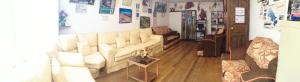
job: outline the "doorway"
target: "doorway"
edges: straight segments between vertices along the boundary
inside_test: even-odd
[[[196,10],[185,10],[187,11],[182,11],[182,26],[181,31],[182,35],[181,33],[181,38],[184,40],[195,40],[196,38],[196,25],[197,15]]]
[[[224,2],[225,12],[224,10],[225,18],[226,36],[226,51],[230,53],[231,55],[228,54],[223,56],[226,59],[240,59],[244,58],[244,54],[246,53],[247,45],[249,41],[249,10],[250,0],[224,0]]]

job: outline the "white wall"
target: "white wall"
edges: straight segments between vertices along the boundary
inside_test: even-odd
[[[46,56],[44,51],[47,47],[47,45],[54,41],[58,34],[58,0],[2,0],[0,4],[1,13],[0,18],[0,38],[1,36],[0,43],[0,72],[0,82],[14,82],[27,81],[31,79],[27,72],[35,71],[36,74],[38,70],[34,70],[33,66],[24,65],[25,62],[29,62],[32,60],[38,60],[41,55]],[[50,71],[48,71],[49,76],[47,77],[39,76],[50,82],[51,80]],[[14,71],[20,66],[20,68],[32,68],[32,69],[22,69],[23,71],[18,72]],[[30,65],[37,65],[33,63]],[[37,54],[31,54],[33,53],[39,53]],[[15,72],[17,74],[11,74]],[[4,78],[7,81],[3,81]]]
[[[130,7],[126,6],[122,6],[122,0],[116,0],[116,6],[115,4],[114,14],[99,14],[98,11],[99,13],[100,0],[95,0],[95,1],[94,5],[87,5],[87,13],[77,13],[75,12],[76,4],[72,3],[69,3],[69,0],[60,0],[60,10],[64,10],[68,13],[69,23],[70,24],[73,31],[76,32],[100,32],[115,31],[119,31],[126,30],[134,28],[139,28],[139,16],[137,19],[136,14],[136,3],[141,0],[132,0],[132,4]],[[140,16],[145,16],[150,17],[151,21],[151,26],[164,25],[166,25],[168,22],[168,16],[162,17],[160,17],[160,14],[156,15],[160,18],[156,18],[155,17],[156,21],[153,20],[153,12],[150,14],[142,12],[142,5],[140,1],[140,11],[139,9]],[[132,23],[126,23],[120,24],[119,21],[119,8],[125,8],[132,9]],[[153,0],[152,3],[152,7],[155,7],[154,6],[154,2],[160,0]],[[153,11],[154,8],[152,8]]]

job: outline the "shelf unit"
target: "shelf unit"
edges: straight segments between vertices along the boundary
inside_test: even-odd
[[[211,28],[212,26],[211,30],[212,28],[212,33],[216,33],[214,32],[219,28],[223,28],[224,26],[224,16],[223,12],[225,11],[212,11],[211,14]]]

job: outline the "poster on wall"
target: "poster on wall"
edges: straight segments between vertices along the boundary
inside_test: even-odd
[[[286,12],[288,8],[287,9],[287,5],[286,2],[290,0],[259,0],[257,1],[260,6],[259,13],[261,19],[264,20],[264,27],[267,28],[274,28],[278,26],[278,22],[279,23],[287,16],[287,12]]]
[[[235,23],[245,23],[245,8],[241,7],[236,7],[235,10]],[[218,16],[218,15],[217,14],[217,16]]]
[[[121,8],[119,10],[120,15],[119,13],[119,23],[131,23],[132,21],[132,10],[131,9]]]
[[[140,19],[140,28],[150,28],[150,17],[141,16]]]
[[[65,34],[69,34],[72,33],[71,27],[69,23],[68,14],[65,10],[60,10],[59,15],[59,35]]]
[[[94,5],[95,0],[70,0],[71,3],[83,3],[91,5]]]
[[[131,6],[132,2],[131,0],[123,0],[122,5],[125,6]]]
[[[115,3],[117,1],[113,0],[101,0],[100,3],[99,13],[102,14],[113,14],[114,13]]]
[[[150,4],[150,0],[143,0],[142,3],[143,9],[142,7],[142,12],[143,12],[147,13],[149,8],[151,8]]]

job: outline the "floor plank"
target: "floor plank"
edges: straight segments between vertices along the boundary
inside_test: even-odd
[[[200,57],[196,56],[196,51],[197,43],[192,41],[181,41],[181,42],[173,46],[166,50],[158,56],[156,57],[161,59],[159,63],[160,67],[159,70],[160,72],[159,77],[154,80],[154,82],[221,82],[221,61],[220,57]],[[126,69],[122,69],[122,70],[108,74],[103,73],[95,80],[98,82],[138,82],[131,79],[127,79],[126,74]],[[151,65],[150,70],[150,71],[154,71],[155,67]],[[130,69],[138,69],[137,67],[131,66]]]

